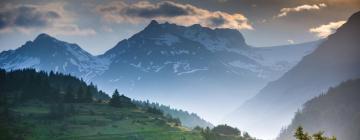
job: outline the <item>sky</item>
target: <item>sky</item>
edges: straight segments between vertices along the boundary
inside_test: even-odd
[[[230,28],[241,31],[249,45],[257,47],[263,47],[306,42],[320,39],[326,37],[339,27],[354,13],[360,10],[360,0],[205,0],[121,0],[78,0],[74,1],[66,0],[51,1],[43,0],[2,0],[0,3],[0,51],[18,48],[27,41],[32,40],[40,33],[46,33],[66,42],[75,43],[79,45],[84,49],[94,55],[99,55],[116,45],[120,41],[130,37],[134,34],[142,30],[150,21],[154,19],[160,22],[168,22],[186,26],[197,24],[212,28]]]

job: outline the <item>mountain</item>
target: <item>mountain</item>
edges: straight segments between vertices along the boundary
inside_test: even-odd
[[[239,31],[230,29],[212,29],[198,25],[193,25],[188,27],[167,23],[159,23],[153,20],[146,28],[128,39],[122,40],[114,47],[99,57],[110,61],[109,69],[101,76],[95,78],[94,81],[98,81],[99,86],[109,88],[118,87],[124,92],[136,98],[148,99],[199,113],[213,121],[218,120],[225,114],[234,109],[232,107],[240,105],[241,102],[250,97],[260,89],[268,82],[276,79],[293,66],[305,55],[313,51],[316,47],[318,42],[314,42],[300,45],[262,48],[258,48],[247,45],[243,36]],[[212,113],[206,108],[211,108],[220,112],[216,113]],[[222,102],[221,106],[215,104]]]
[[[79,47],[78,45],[65,42],[59,40],[46,34],[39,34],[34,41],[29,41],[19,48],[15,50],[11,50],[0,53],[0,67],[8,70],[12,70],[26,68],[34,68],[38,70],[52,71],[75,75],[82,78],[87,81],[91,79],[95,76],[100,75],[107,67],[107,62],[93,56]]]
[[[298,108],[308,100],[328,90],[329,87],[335,86],[344,81],[360,77],[360,29],[358,25],[360,25],[360,11],[351,16],[346,23],[333,34],[328,37],[313,53],[304,57],[298,64],[276,81],[271,82],[256,95],[241,106],[229,117],[232,123],[230,124],[239,124],[236,126],[243,128],[249,128],[248,131],[255,134],[264,134],[268,137],[275,137],[276,133],[279,132],[282,127],[290,123],[291,119]],[[257,124],[261,124],[267,127],[261,127]]]
[[[53,71],[70,74],[92,82],[108,93],[112,93],[113,89],[118,88],[120,92],[137,99],[157,101],[174,107],[196,112],[213,121],[219,120],[247,99],[251,97],[269,82],[275,80],[299,62],[303,56],[312,52],[318,45],[320,41],[296,45],[267,47],[254,47],[247,45],[243,36],[239,31],[230,29],[212,29],[198,25],[194,25],[186,27],[168,23],[160,23],[152,21],[146,28],[128,39],[124,39],[111,49],[99,56],[93,56],[82,49],[77,45],[64,42],[44,34],[39,35],[34,41],[30,41],[18,49],[0,53],[0,67],[9,70],[30,67],[38,70]]]
[[[330,88],[328,92],[312,99],[306,102],[302,110],[296,113],[296,114],[290,125],[279,134],[278,140],[292,140],[293,138],[294,131],[300,124],[303,128],[311,133],[314,133],[320,130],[325,131],[327,136],[336,136],[340,140],[353,140],[360,139],[360,126],[357,124],[360,124],[360,93],[359,95],[360,87],[360,80],[350,80],[345,82],[334,88]]]

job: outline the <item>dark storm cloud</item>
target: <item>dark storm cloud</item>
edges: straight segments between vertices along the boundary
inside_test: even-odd
[[[42,27],[46,26],[50,24],[51,20],[55,19],[60,18],[59,14],[53,11],[43,11],[39,10],[35,7],[29,6],[19,6],[17,7],[2,9],[0,12],[0,29],[3,29],[9,27],[21,27],[25,28],[36,27]]]
[[[130,16],[136,16],[144,18],[164,17],[173,17],[189,15],[195,11],[190,8],[186,7],[176,4],[172,2],[166,2],[168,1],[157,4],[159,5],[153,6],[149,6],[151,5],[145,6],[139,6],[129,7],[129,8],[125,10],[124,14],[126,14]]]
[[[104,19],[107,21],[119,23],[125,22],[136,23],[141,23],[147,20],[154,19],[162,21],[166,21],[182,25],[186,25],[199,24],[203,26],[214,28],[221,28],[244,29],[252,29],[252,27],[248,21],[246,17],[239,12],[235,13],[229,13],[221,11],[212,11],[202,8],[194,6],[190,4],[183,4],[170,1],[164,1],[156,2],[152,3],[147,1],[143,1],[132,3],[128,3],[121,1],[117,1],[112,3],[97,6],[97,11],[102,14]]]
[[[209,18],[209,21],[211,25],[216,27],[219,26],[223,25],[227,23],[227,21],[224,17],[220,16],[218,17],[213,17]]]
[[[313,28],[322,27],[329,27],[323,25],[335,25],[329,23],[342,23],[339,21],[344,21],[354,13],[360,10],[360,0],[209,0],[205,1],[177,0],[180,3],[186,3],[201,7],[205,7],[209,10],[215,11],[218,10],[230,13],[240,12],[247,16],[248,19],[251,23],[255,30],[247,31],[242,32],[246,38],[248,43],[255,46],[269,46],[287,44],[288,40],[292,40],[296,43],[305,42],[315,40],[327,34],[335,28],[332,27],[339,27],[337,26],[331,26],[331,30],[326,30],[323,28],[316,30]]]

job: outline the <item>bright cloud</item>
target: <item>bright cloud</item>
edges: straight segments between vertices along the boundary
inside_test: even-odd
[[[281,9],[279,14],[277,16],[278,18],[286,16],[290,13],[295,12],[307,11],[316,10],[321,10],[319,9],[324,8],[328,6],[324,3],[320,3],[322,4],[306,5],[308,4],[304,5],[301,5],[296,7],[290,8],[283,8]]]
[[[103,16],[106,21],[118,23],[126,22],[135,23],[140,23],[146,20],[155,19],[161,21],[167,21],[178,24],[188,26],[188,25],[197,24],[208,27],[213,28],[220,28],[245,29],[253,29],[248,20],[244,15],[240,14],[230,14],[225,12],[217,11],[209,11],[205,9],[199,8],[189,4],[181,4],[173,2],[167,1],[156,3],[152,3],[145,1],[130,4],[120,1],[109,4],[97,6],[97,11]]]
[[[343,25],[346,21],[339,21],[335,22],[331,22],[327,24],[319,26],[320,27],[311,28],[309,31],[313,33],[316,33],[317,36],[323,38],[324,38],[331,34],[337,29]]]
[[[291,44],[294,44],[295,42],[296,41],[289,39],[290,40],[286,40]]]
[[[33,4],[17,5],[9,4],[5,5],[0,8],[0,33],[5,33],[17,31],[28,34],[34,31],[47,32],[53,35],[92,35],[97,33],[92,29],[81,29],[78,25],[74,23],[74,18],[71,16],[72,14],[65,10],[64,7],[65,3],[61,2],[55,3],[50,3],[42,5],[31,5]]]

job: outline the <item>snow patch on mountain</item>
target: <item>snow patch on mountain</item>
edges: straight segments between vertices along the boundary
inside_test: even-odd
[[[207,68],[203,68],[201,69],[194,69],[187,71],[177,73],[177,75],[189,74],[192,73],[199,71],[205,71],[209,69]]]
[[[162,35],[160,35],[159,38],[152,38],[157,41],[155,43],[158,45],[162,45],[164,44],[168,46],[174,45],[173,44],[178,42],[179,40],[179,38],[178,37],[168,33]]]
[[[82,49],[76,47],[78,46],[74,46],[67,44],[65,44],[65,46],[67,50],[68,51],[72,54],[71,55],[78,59],[80,61],[88,61],[90,60],[92,56],[88,56],[90,55],[82,50]]]
[[[247,63],[237,60],[238,61],[233,61],[229,63],[232,66],[243,69],[248,70],[252,72],[257,74],[257,77],[262,78],[267,78],[269,77],[265,74],[264,73],[264,68],[261,67],[257,65],[251,63]]]
[[[23,57],[18,55],[12,60],[7,62],[6,61],[2,67],[5,69],[13,70],[16,69],[22,69],[26,68],[35,67],[40,64],[40,59],[35,57]]]
[[[198,42],[203,45],[209,50],[214,52],[215,51],[223,50],[226,49],[226,40],[222,38],[215,38],[211,37],[208,33],[203,32],[199,32],[195,30],[186,30],[184,34],[184,37],[191,40]]]

